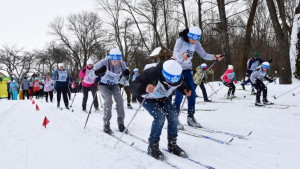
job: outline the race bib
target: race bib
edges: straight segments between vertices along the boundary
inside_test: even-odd
[[[58,71],[58,80],[56,81],[60,81],[65,82],[67,79],[67,71]]]
[[[46,88],[51,88],[51,82],[46,82],[45,85]]]
[[[114,85],[118,84],[119,78],[119,74],[114,73],[110,71],[107,71],[103,77],[101,78],[101,82],[108,85]]]
[[[170,89],[166,90],[164,86],[158,81],[158,83],[153,92],[153,93],[148,94],[147,98],[154,99],[162,98],[170,96],[174,90],[176,90],[178,86],[171,87]],[[145,95],[142,96],[145,97]]]
[[[87,69],[86,72],[86,74],[83,81],[88,84],[93,84],[95,80],[95,78],[93,76],[93,71]]]

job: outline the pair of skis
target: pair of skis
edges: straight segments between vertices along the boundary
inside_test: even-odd
[[[215,168],[204,164],[201,162],[200,162],[188,157],[189,158],[183,158],[181,159],[185,159],[194,163],[208,169],[215,169]],[[135,146],[134,147],[134,142],[130,143],[123,140],[120,140],[123,143],[127,145],[144,154],[149,154],[146,151],[139,148]],[[149,144],[147,140],[144,139],[129,132],[128,131],[127,135],[146,144]],[[163,160],[159,160],[166,164],[172,167],[172,168],[176,168],[178,169],[180,168],[176,165],[170,162],[167,159]],[[112,133],[107,135],[111,136],[116,139],[119,140],[119,139],[118,135],[117,137],[114,133]],[[165,148],[162,149],[166,152],[167,152],[172,155],[177,156],[171,153]],[[106,133],[101,130],[103,133],[108,134]],[[178,155],[177,157],[179,157]]]

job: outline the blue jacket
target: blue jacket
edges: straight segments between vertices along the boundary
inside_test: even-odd
[[[68,86],[70,77],[68,71],[64,69],[65,70],[59,71],[61,70],[55,70],[53,74],[52,78],[56,83],[56,85],[54,86],[59,87],[64,87]]]
[[[12,82],[10,85],[9,92],[12,93],[14,91],[18,91],[18,89],[19,85],[15,82]]]

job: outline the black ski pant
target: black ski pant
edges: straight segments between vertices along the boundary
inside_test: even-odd
[[[260,101],[261,92],[263,92],[263,100],[266,100],[267,98],[267,88],[263,82],[261,80],[257,79],[255,84],[254,86],[257,91],[256,96],[256,101]]]
[[[36,97],[36,99],[39,99],[39,91],[35,91],[34,93]]]
[[[68,90],[68,86],[63,86],[65,87],[56,87],[57,95],[57,102],[58,106],[60,106],[61,94],[63,95],[63,98],[65,106],[68,107],[68,98],[67,94]]]
[[[25,93],[28,100],[29,98],[29,91],[27,90],[23,90],[23,95],[25,100]]]
[[[203,82],[201,82],[199,86],[200,86],[200,88],[202,91],[203,97],[205,102],[206,101],[208,100],[206,89]]]
[[[233,83],[229,83],[225,82],[223,84],[228,87],[229,87],[227,95],[230,96],[230,94],[233,96],[235,92],[235,88],[236,88],[234,84]]]
[[[46,97],[44,98],[46,98],[46,102],[48,102],[48,94],[50,96],[50,100],[52,103],[53,99],[53,91],[48,91],[50,92],[44,92]]]
[[[96,110],[99,106],[97,96],[97,84],[92,85],[94,86],[88,87],[84,87],[84,86],[82,87],[83,95],[82,108],[86,108],[86,104],[88,99],[88,92],[91,91],[92,93],[93,98],[91,99],[94,99],[94,106]]]

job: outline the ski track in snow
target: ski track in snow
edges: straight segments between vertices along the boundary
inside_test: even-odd
[[[74,101],[73,106],[74,111],[56,108],[56,95],[54,95],[54,103],[47,103],[43,100],[34,99],[40,108],[39,112],[35,110],[35,106],[28,100],[9,101],[5,99],[0,100],[1,109],[0,114],[0,169],[38,169],[42,168],[71,169],[87,168],[91,169],[106,168],[131,168],[135,169],[146,168],[172,168],[172,167],[132,148],[121,141],[115,149],[112,148],[118,140],[100,131],[103,127],[103,110],[95,113],[93,107],[86,129],[83,128],[88,113],[81,111],[82,94],[78,93]],[[223,103],[209,103],[203,102],[203,98],[197,98],[196,108],[203,109],[218,109],[214,111],[199,111],[195,113],[195,117],[204,127],[237,134],[245,135],[252,131],[251,135],[245,139],[235,138],[230,145],[218,144],[209,140],[193,137],[178,132],[178,145],[186,151],[189,157],[202,163],[220,169],[255,169],[259,168],[270,169],[300,168],[300,163],[298,159],[300,155],[299,115],[300,107],[299,103],[300,95],[292,96],[292,92],[274,100],[272,96],[279,95],[300,84],[296,83],[291,85],[268,84],[268,96],[269,100],[278,104],[292,105],[287,109],[268,109],[248,106],[254,105],[255,96],[249,94],[250,86],[246,86],[248,91],[237,90],[236,95],[241,99],[224,100],[224,95],[229,89],[225,87],[212,97],[212,101],[219,101]],[[152,118],[147,111],[140,111],[129,128],[130,133],[147,140],[151,129]],[[162,151],[170,162],[181,168],[205,168],[188,161]],[[227,135],[202,131],[188,127],[190,131],[228,142],[231,137]],[[124,134],[123,140],[130,143],[134,142],[134,147],[147,151],[147,144]],[[117,116],[114,103],[112,111],[111,127],[117,137],[121,135],[117,130]],[[134,114],[139,105],[131,104],[136,109],[130,110],[125,107],[125,127]],[[160,145],[161,150],[167,147],[167,130],[162,130]],[[41,125],[45,116],[50,120],[46,129]],[[180,114],[180,121],[186,125],[186,114]],[[88,111],[90,107],[92,98],[90,94],[87,106]],[[212,92],[208,84],[206,88],[209,96]],[[222,87],[214,83],[215,90]],[[197,90],[197,95],[202,96],[201,91]],[[126,105],[126,97],[124,97],[124,105]],[[183,108],[188,108],[186,103]]]

